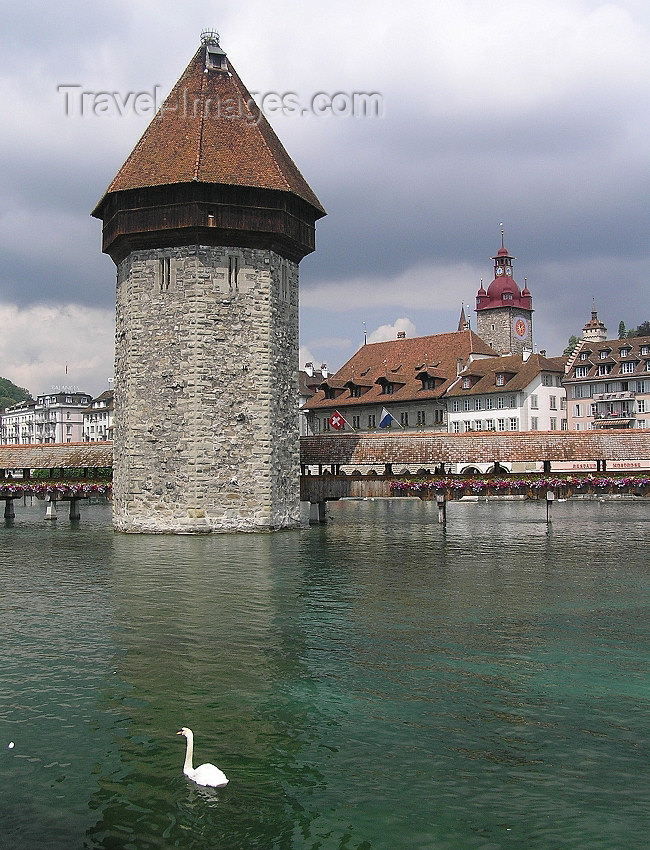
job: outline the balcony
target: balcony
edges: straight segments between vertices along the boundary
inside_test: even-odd
[[[597,393],[593,394],[592,398],[594,402],[601,402],[626,401],[633,400],[636,396],[636,394],[630,391],[619,391],[621,392],[607,393]]]

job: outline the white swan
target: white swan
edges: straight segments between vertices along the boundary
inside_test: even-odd
[[[182,727],[177,734],[185,736],[187,740],[185,760],[183,769],[183,773],[189,778],[201,786],[222,787],[226,785],[229,781],[223,772],[213,764],[207,763],[201,765],[193,769],[193,744],[194,738],[192,730],[186,727]]]

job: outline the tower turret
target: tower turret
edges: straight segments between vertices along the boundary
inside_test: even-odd
[[[242,83],[213,31],[204,31],[199,49],[92,213],[103,221],[103,249],[117,265],[114,466],[114,523],[117,530],[162,532],[262,530],[293,526],[299,522],[298,385],[298,262],[315,248],[315,221],[326,213]]]
[[[533,345],[532,316],[532,297],[526,283],[521,291],[514,278],[514,256],[510,255],[504,244],[504,231],[501,230],[501,246],[496,255],[491,258],[494,263],[494,277],[486,292],[482,283],[476,295],[477,334],[498,352],[512,354],[522,354],[526,350],[532,351]]]

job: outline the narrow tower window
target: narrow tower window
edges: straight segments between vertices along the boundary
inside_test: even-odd
[[[288,271],[286,263],[283,263],[281,267],[281,299],[284,301],[288,301]]]
[[[239,257],[235,256],[229,256],[229,264],[228,275],[229,285],[231,289],[238,289],[239,261]]]
[[[168,291],[170,283],[170,257],[162,257],[159,261],[159,279],[160,291]]]

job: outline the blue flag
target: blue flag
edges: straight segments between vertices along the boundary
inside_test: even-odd
[[[391,414],[385,409],[387,408],[382,408],[381,419],[380,417],[379,427],[383,428],[389,426],[391,423],[393,418]]]

